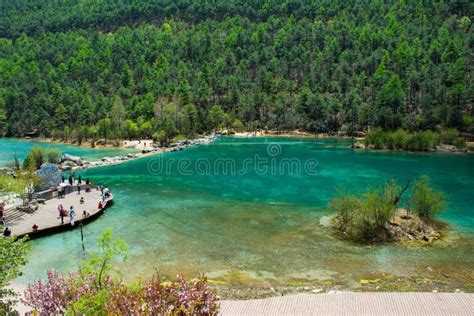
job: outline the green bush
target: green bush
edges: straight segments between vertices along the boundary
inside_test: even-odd
[[[56,149],[48,149],[46,150],[38,146],[34,146],[28,153],[23,163],[23,168],[26,169],[36,170],[40,168],[42,164],[47,163],[45,162],[56,164],[60,162],[61,156],[61,152]]]
[[[388,132],[385,136],[385,144],[386,148],[391,150],[395,149],[395,139],[393,133]]]
[[[365,146],[368,147],[371,145],[376,149],[381,149],[385,148],[386,141],[387,137],[386,133],[381,129],[377,128],[368,132],[365,138]]]
[[[437,134],[431,131],[425,131],[423,132],[414,134],[409,140],[407,144],[407,148],[408,150],[419,151],[427,151],[431,149],[435,148],[438,143],[438,139]]]
[[[23,168],[26,169],[37,170],[45,161],[45,155],[44,151],[41,147],[37,146],[34,146],[28,153],[26,158],[23,163]]]
[[[441,143],[446,144],[453,145],[455,141],[459,138],[459,131],[456,129],[448,129],[443,131],[442,131],[440,135],[440,139]]]
[[[466,148],[467,146],[465,139],[461,137],[460,137],[455,140],[454,145],[455,146],[460,149]]]
[[[333,199],[329,205],[329,209],[337,213],[337,222],[336,229],[349,239],[360,242],[364,242],[386,238],[380,235],[385,233],[385,225],[394,215],[396,211],[395,199],[400,192],[400,186],[394,181],[389,181],[382,187],[367,191],[361,197],[340,193],[338,197]]]
[[[48,163],[56,164],[60,162],[61,158],[61,151],[60,151],[57,149],[51,149],[47,150],[45,155]]]
[[[344,225],[344,230],[348,224],[352,222],[352,218],[357,212],[357,210],[361,209],[361,204],[359,199],[354,195],[348,195],[343,192],[339,192],[339,197],[332,200],[329,205],[329,208],[336,213],[341,220],[341,224]]]
[[[188,138],[185,135],[179,134],[174,137],[173,138],[173,142],[182,141],[180,140],[185,140]]]
[[[406,149],[409,142],[411,138],[411,135],[406,131],[402,129],[399,129],[390,135],[393,141],[393,147],[396,149]]]
[[[463,138],[459,136],[459,132],[455,129],[448,129],[439,134],[429,130],[418,133],[411,134],[403,129],[399,129],[394,132],[385,132],[378,128],[372,130],[366,135],[364,143],[366,147],[372,147],[375,149],[402,149],[414,151],[428,151],[437,147],[441,143],[454,145],[458,148],[466,148],[467,144]]]
[[[411,200],[411,204],[413,207],[413,212],[417,214],[422,219],[427,221],[431,221],[434,219],[436,214],[444,208],[446,203],[443,193],[433,188],[430,182],[430,178],[425,175],[417,179],[414,185],[413,190],[413,194]]]
[[[232,129],[233,129],[238,132],[244,131],[245,127],[243,123],[238,119],[235,119],[232,124]]]
[[[13,281],[18,277],[22,275],[21,268],[27,261],[27,256],[31,246],[27,241],[27,237],[17,239],[13,237],[7,238],[0,237],[0,315],[18,315],[15,311],[15,305],[18,299],[18,294],[14,292],[10,286],[12,281]],[[1,225],[0,229],[4,229]]]
[[[420,133],[421,142],[423,146],[421,150],[427,150],[436,148],[439,142],[437,134],[430,130],[428,130]]]

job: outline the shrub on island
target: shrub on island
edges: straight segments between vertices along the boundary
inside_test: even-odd
[[[414,184],[413,195],[411,200],[413,207],[413,212],[425,221],[430,222],[434,221],[437,213],[441,211],[445,206],[444,193],[433,188],[431,184],[429,176],[424,175],[419,178]]]
[[[359,242],[375,240],[387,240],[386,223],[395,215],[396,207],[394,204],[394,200],[401,190],[398,184],[393,181],[389,181],[382,187],[367,191],[361,197],[340,192],[339,197],[333,199],[329,204],[329,208],[337,214],[335,228],[347,238]]]
[[[334,224],[335,231],[344,238],[358,242],[379,242],[409,240],[418,239],[428,241],[440,238],[439,229],[443,226],[441,222],[435,220],[435,215],[445,207],[444,194],[431,186],[428,176],[422,176],[415,181],[409,205],[413,205],[413,211],[410,215],[410,209],[398,208],[403,193],[407,190],[408,184],[403,190],[395,180],[389,181],[382,186],[367,191],[360,195],[341,193],[329,203],[329,209],[335,213]]]

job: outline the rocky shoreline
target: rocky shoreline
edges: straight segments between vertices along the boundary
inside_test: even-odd
[[[67,154],[63,154],[59,163],[58,166],[61,171],[71,171],[105,166],[116,165],[125,162],[149,156],[155,154],[161,154],[167,152],[171,152],[183,150],[186,148],[210,144],[222,135],[218,133],[213,133],[199,138],[181,140],[171,144],[167,147],[162,147],[157,145],[153,145],[149,148],[142,149],[141,152],[118,156],[110,157],[104,157],[100,160],[91,162],[81,157]]]

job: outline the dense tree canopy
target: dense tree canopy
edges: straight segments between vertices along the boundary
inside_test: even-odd
[[[374,126],[389,130],[404,128],[410,131],[451,128],[466,132],[473,132],[473,27],[471,22],[474,4],[467,0],[427,2],[398,1],[260,0],[201,1],[196,0],[94,1],[1,0],[0,37],[0,128],[6,135],[19,135],[33,131],[65,138],[129,138],[154,135],[161,140],[180,134],[191,136],[204,131],[222,127],[235,128],[288,130],[298,128],[314,132],[361,131]]]

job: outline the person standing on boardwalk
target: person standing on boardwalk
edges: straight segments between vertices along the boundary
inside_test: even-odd
[[[58,206],[58,210],[59,216],[61,220],[61,224],[64,224],[64,218],[66,215],[65,211],[62,204],[59,204]]]
[[[58,213],[59,217],[61,220],[61,224],[64,224],[63,210],[61,209],[63,208],[62,204],[58,204]]]
[[[78,177],[78,184],[82,184],[82,179],[80,175]]]
[[[71,206],[69,212],[69,214],[71,226],[74,226],[74,222],[75,212],[73,206]]]
[[[77,185],[77,190],[79,196],[81,191],[81,186],[79,182]]]
[[[57,188],[58,195],[58,199],[61,198],[62,193],[62,189],[61,185],[58,185]]]
[[[69,179],[69,183],[72,187],[73,183],[73,177],[74,176],[70,175],[68,181]]]

